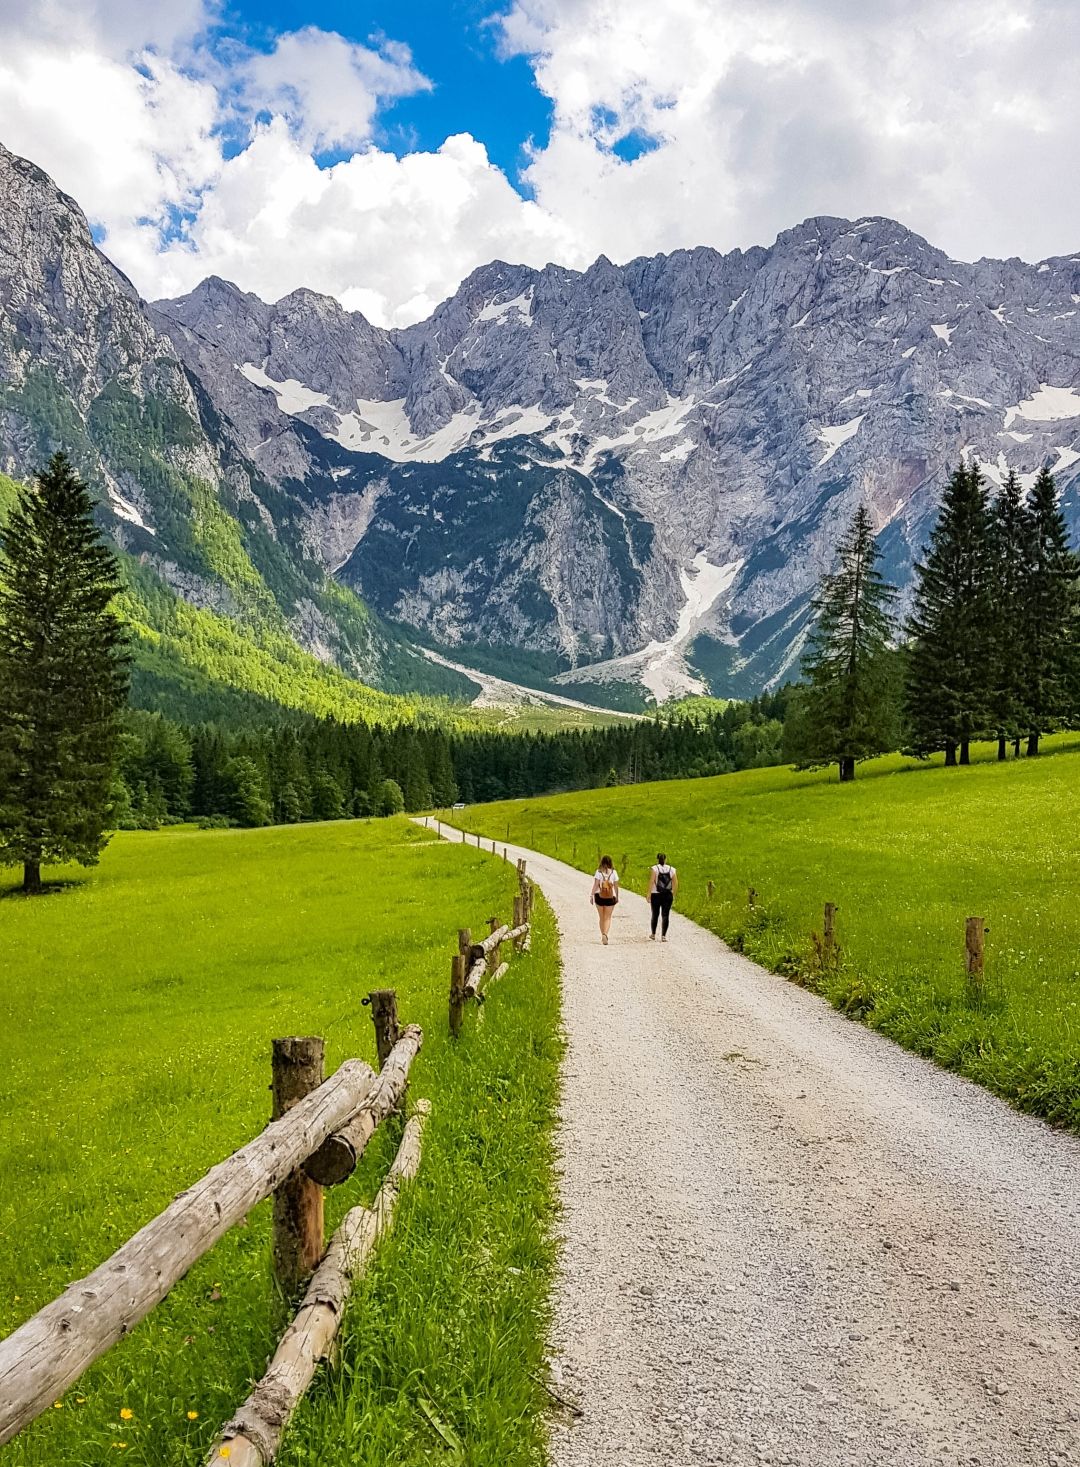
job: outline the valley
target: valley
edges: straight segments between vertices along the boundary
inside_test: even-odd
[[[272,304],[213,277],[182,298],[145,303],[97,248],[78,206],[31,163],[0,150],[0,472],[23,478],[62,444],[100,492],[103,524],[129,561],[149,643],[179,617],[177,599],[260,659],[315,662],[388,693],[475,697],[449,663],[471,666],[470,647],[506,651],[505,680],[522,653],[543,657],[566,686],[613,687],[639,705],[699,691],[746,697],[795,675],[808,625],[810,594],[857,502],[869,505],[886,569],[906,607],[912,573],[950,465],[975,456],[993,483],[1014,468],[1026,485],[1045,461],[1054,466],[1068,523],[1080,524],[1080,257],[962,263],[889,219],[812,218],[783,232],[772,246],[722,254],[705,247],[579,271],[495,263],[478,268],[426,321],[388,330],[303,287]],[[224,675],[254,693],[267,683],[241,656]]]

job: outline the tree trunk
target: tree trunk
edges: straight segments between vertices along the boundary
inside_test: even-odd
[[[1031,731],[1028,735],[1026,752],[1029,757],[1033,757],[1039,755],[1039,747],[1040,733],[1037,731]]]
[[[961,740],[960,748],[959,761],[960,765],[965,766],[970,765],[970,745],[968,739]]]
[[[1007,759],[1007,739],[1003,734],[998,737],[998,745],[997,758],[999,762],[1005,762]]]
[[[1015,759],[1021,757],[1021,739],[1018,734],[1013,741],[1013,750]]]
[[[951,743],[945,745],[945,758],[944,762],[946,767],[953,767],[957,764],[956,749],[956,745]]]
[[[840,782],[849,782],[854,780],[855,776],[855,758],[848,756],[843,756],[839,761],[839,778]]]
[[[41,894],[42,889],[40,860],[27,860],[24,864],[23,892],[28,895]]]

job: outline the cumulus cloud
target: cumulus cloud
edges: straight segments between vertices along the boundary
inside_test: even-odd
[[[467,135],[451,136],[436,153],[416,152],[399,159],[383,150],[367,149],[331,167],[321,168],[280,118],[258,129],[249,147],[226,163],[186,237],[141,264],[146,272],[156,271],[159,293],[172,295],[189,289],[209,272],[234,280],[272,301],[303,284],[333,295],[379,324],[402,324],[425,317],[476,265],[497,256],[539,264],[571,252],[574,243],[544,210],[521,199],[478,142]]]
[[[1080,43],[1080,6],[1068,0],[677,0],[512,0],[493,27],[504,54],[525,55],[553,109],[551,136],[532,148],[524,175],[527,199],[490,160],[481,141],[455,134],[435,151],[396,156],[377,145],[380,108],[439,81],[421,76],[403,43],[379,40],[363,45],[312,27],[279,36],[267,52],[221,40],[217,0],[175,0],[167,7],[126,0],[9,0],[0,9],[0,139],[46,167],[104,229],[107,250],[148,296],[178,293],[213,271],[273,299],[303,283],[335,295],[382,323],[403,323],[424,315],[474,267],[492,258],[582,266],[602,252],[617,259],[704,242],[726,248],[765,242],[810,214],[891,214],[959,256],[1058,253],[1080,243],[1080,203],[1069,185],[1080,107],[1070,71]],[[321,167],[326,152],[352,155]]]
[[[305,146],[321,151],[361,145],[370,139],[377,107],[384,102],[430,88],[431,82],[414,68],[409,50],[399,43],[385,43],[378,49],[355,44],[336,34],[310,27],[278,37],[270,54],[256,54],[247,62],[245,96],[249,104],[285,118]]]
[[[781,230],[815,213],[894,215],[958,255],[1022,253],[1031,258],[1067,249],[1080,231],[1080,208],[1063,189],[1080,115],[1071,75],[1080,37],[1080,7],[1066,0],[919,0],[679,0],[517,0],[501,21],[503,49],[528,56],[556,114],[551,141],[534,155],[526,175],[537,199],[582,238],[619,256],[701,242],[727,247],[768,242]],[[656,149],[628,162],[618,156],[618,140],[642,131],[657,141]]]

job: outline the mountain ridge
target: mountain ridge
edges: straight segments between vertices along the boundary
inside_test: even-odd
[[[688,686],[686,662],[702,635],[710,644],[698,660],[726,665],[710,680],[749,691],[792,670],[806,623],[808,595],[855,503],[867,498],[901,588],[935,509],[937,490],[951,461],[975,451],[996,480],[1012,465],[1028,476],[1046,459],[1060,470],[1074,518],[1079,356],[1080,257],[1060,255],[1030,266],[1019,260],[959,262],[891,219],[821,215],[781,232],[774,244],[724,254],[706,245],[615,265],[603,255],[584,271],[493,262],[477,269],[423,323],[381,332],[380,349],[394,354],[383,384],[305,372],[303,344],[268,339],[260,359],[230,363],[279,406],[354,452],[374,452],[384,464],[443,463],[451,477],[495,455],[503,478],[514,472],[500,443],[517,442],[516,460],[582,477],[610,539],[609,514],[634,519],[614,617],[556,602],[544,625],[520,626],[496,608],[452,619],[445,607],[453,591],[468,604],[469,587],[447,578],[434,550],[412,578],[386,577],[384,563],[416,534],[439,483],[405,511],[410,492],[396,467],[345,528],[357,541],[339,573],[375,590],[376,606],[461,648],[478,635],[519,645],[528,637],[572,663],[565,679],[641,674],[640,664],[668,649],[660,686],[679,692]],[[167,309],[191,326],[206,323],[200,288]],[[573,560],[574,544],[565,538],[552,547],[556,569]],[[717,597],[703,606],[699,581],[706,570]],[[481,594],[494,588],[478,571],[473,579]]]
[[[1080,254],[1041,261],[956,261],[892,219],[816,216],[781,233],[773,245],[721,253],[706,245],[617,264],[602,256],[584,271],[494,261],[479,267],[422,323],[386,330],[304,286],[271,303],[213,276],[182,298],[146,304],[95,248],[78,207],[0,150],[0,204],[18,212],[12,180],[21,177],[39,227],[0,223],[0,468],[26,472],[33,454],[68,432],[86,440],[106,487],[110,533],[183,597],[233,621],[260,615],[324,661],[379,682],[388,656],[412,669],[411,637],[467,665],[469,646],[537,658],[563,683],[626,682],[659,699],[689,691],[753,692],[796,671],[814,585],[857,503],[869,505],[889,571],[905,595],[949,465],[974,453],[991,479],[1055,466],[1070,523],[1080,522]],[[26,388],[36,371],[60,371],[62,394],[42,406]]]

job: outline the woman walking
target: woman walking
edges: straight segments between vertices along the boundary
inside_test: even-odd
[[[667,864],[666,856],[662,852],[657,855],[657,863],[651,868],[648,894],[651,907],[651,940],[655,941],[658,922],[661,922],[661,941],[666,942],[672,905],[677,892],[678,880],[676,868]]]
[[[594,875],[590,900],[597,909],[602,943],[607,946],[609,939],[609,933],[613,911],[619,900],[619,876],[613,865],[611,857],[606,855],[601,858],[599,866]]]

